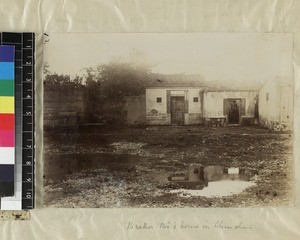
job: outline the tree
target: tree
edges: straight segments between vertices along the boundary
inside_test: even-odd
[[[150,67],[135,60],[125,61],[119,59],[115,59],[105,64],[102,64],[94,68],[86,68],[86,84],[89,102],[89,112],[91,117],[97,115],[104,121],[106,117],[110,119],[109,121],[115,124],[124,121],[125,115],[124,110],[125,98],[131,96],[137,96],[145,93],[145,85],[149,78],[151,72]]]
[[[45,75],[44,80],[44,88],[46,91],[49,90],[53,90],[62,91],[70,89],[77,87],[82,87],[83,78],[78,76],[74,76],[76,77],[72,79],[69,75],[66,75],[54,73],[55,74],[49,74]]]
[[[147,72],[142,74],[129,63],[117,62],[110,62],[112,63],[105,64],[101,66],[101,83],[105,94],[108,99],[122,99],[126,96],[139,95],[143,94],[145,90],[143,82],[147,76]]]

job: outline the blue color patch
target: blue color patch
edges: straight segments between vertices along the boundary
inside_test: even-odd
[[[0,80],[14,80],[14,62],[0,62]]]
[[[0,62],[14,62],[14,51],[15,47],[13,46],[0,46]]]
[[[9,164],[5,165],[4,164],[0,164],[0,181],[3,182],[7,182],[12,181],[13,183],[14,179],[14,166],[13,164]]]

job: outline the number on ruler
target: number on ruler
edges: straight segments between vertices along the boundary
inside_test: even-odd
[[[34,34],[30,35],[26,34],[23,36],[26,41],[23,42],[23,53],[27,53],[33,56],[27,56],[23,61],[24,71],[23,80],[24,94],[22,99],[23,101],[23,109],[22,120],[26,127],[29,124],[33,124],[32,119],[34,115],[33,107],[34,107],[32,102],[34,98],[32,91],[33,91],[34,86],[32,85],[34,81]],[[22,192],[26,194],[23,198],[22,207],[26,209],[32,209],[34,204],[33,200],[34,198],[34,190],[28,189],[28,186],[31,185],[33,186],[34,177],[33,172],[30,172],[29,168],[33,167],[34,163],[33,156],[28,157],[25,161],[25,165],[23,169],[24,171],[22,174],[26,182],[22,187]],[[25,141],[25,148],[30,150],[25,150],[28,154],[33,151],[34,147],[34,141],[33,137],[29,136],[24,136],[23,141]],[[24,50],[26,48],[30,48],[33,50]],[[31,132],[30,130],[26,132]]]

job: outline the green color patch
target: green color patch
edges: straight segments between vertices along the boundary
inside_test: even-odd
[[[10,80],[0,80],[0,96],[14,96],[14,81]]]

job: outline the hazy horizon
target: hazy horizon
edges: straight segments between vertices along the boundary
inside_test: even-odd
[[[181,73],[190,74],[200,74],[204,77],[206,81],[216,81],[216,80],[232,82],[232,81],[259,84],[263,83],[266,79],[273,78],[278,76],[293,77],[293,66],[292,62],[293,42],[293,35],[288,33],[284,34],[268,33],[264,34],[236,33],[105,33],[66,33],[62,34],[50,34],[45,44],[44,61],[48,63],[50,71],[60,74],[65,74],[73,76],[84,74],[83,68],[94,67],[100,64],[106,63],[113,59],[134,60],[147,63],[153,65],[152,72],[163,74],[177,74]]]

